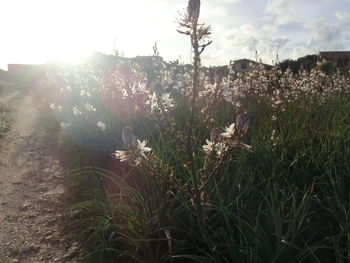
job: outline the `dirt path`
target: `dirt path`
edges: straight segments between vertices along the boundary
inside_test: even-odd
[[[10,263],[18,262],[25,263],[78,262],[79,246],[73,239],[62,233],[61,221],[63,221],[64,201],[67,190],[64,185],[65,179],[65,172],[56,156],[45,145],[42,133],[36,130],[34,124],[39,115],[32,103],[30,95],[17,102],[17,110],[12,129],[0,144],[0,263]],[[17,95],[11,94],[5,100],[9,100]]]
[[[9,94],[1,98],[0,99],[0,103],[5,103],[9,101],[13,98],[17,96],[19,93],[20,92],[16,91],[14,92]]]

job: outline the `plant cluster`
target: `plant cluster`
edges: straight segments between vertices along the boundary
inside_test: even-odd
[[[0,138],[4,136],[10,129],[11,119],[10,113],[10,109],[4,105],[2,104],[0,104]]]
[[[349,77],[338,72],[328,75],[317,69],[293,73],[289,70],[282,72],[278,66],[267,72],[262,65],[251,65],[251,70],[245,74],[238,74],[229,66],[229,74],[223,78],[214,76],[201,68],[200,55],[211,42],[210,37],[211,28],[199,22],[200,0],[190,0],[187,10],[179,21],[179,32],[189,37],[193,51],[193,66],[162,63],[155,48],[155,77],[148,81],[135,65],[117,65],[114,70],[106,71],[88,63],[72,67],[48,69],[47,75],[33,92],[44,110],[51,109],[61,124],[63,132],[82,149],[87,149],[107,157],[103,169],[94,167],[75,170],[82,199],[72,209],[75,226],[81,230],[83,243],[91,260],[95,262],[350,262],[350,168],[349,164],[350,116],[350,86]]]

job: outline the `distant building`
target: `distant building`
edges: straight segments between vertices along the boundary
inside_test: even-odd
[[[350,51],[321,51],[320,53],[319,51],[318,60],[320,62],[332,62],[339,66],[344,66],[349,64],[350,62]]]
[[[252,60],[246,59],[241,59],[230,62],[233,63],[235,72],[240,73],[244,73],[250,71],[250,67],[251,65],[255,65],[262,64],[260,63]],[[266,64],[262,63],[263,67],[264,65],[265,69],[269,70],[273,68],[271,65]]]

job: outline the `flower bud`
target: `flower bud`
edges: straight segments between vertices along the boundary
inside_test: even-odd
[[[188,17],[192,20],[197,21],[199,17],[200,9],[200,0],[189,0],[187,9]]]
[[[220,137],[221,131],[217,128],[215,128],[211,130],[210,137],[210,141],[213,142],[218,142],[221,136]]]
[[[239,136],[241,137],[245,135],[246,134],[249,127],[250,126],[251,118],[245,111],[244,113],[237,114],[236,121],[236,125],[235,125]]]

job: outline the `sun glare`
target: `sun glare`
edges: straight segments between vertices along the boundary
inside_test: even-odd
[[[17,0],[6,3],[7,14],[0,11],[0,24],[11,21],[8,27],[4,29],[6,34],[12,37],[5,48],[14,60],[19,60],[25,63],[43,63],[47,61],[74,61],[90,54],[94,51],[99,51],[107,53],[112,53],[114,44],[112,40],[117,39],[119,48],[124,50],[139,47],[139,43],[138,38],[147,36],[146,32],[142,32],[137,35],[135,32],[140,25],[139,21],[143,12],[147,11],[146,4],[138,3],[143,6],[142,10],[136,9],[129,3],[118,1],[45,1],[41,0],[26,2]],[[15,19],[9,15],[11,13],[17,13],[17,18]],[[20,10],[16,10],[18,5],[22,7]]]

